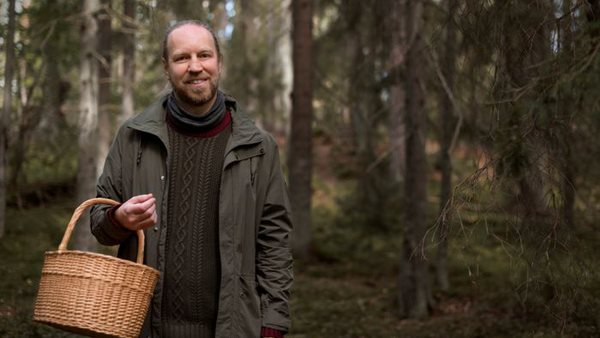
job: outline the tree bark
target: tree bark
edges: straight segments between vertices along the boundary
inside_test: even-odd
[[[600,0],[586,0],[584,6],[585,11],[588,22],[593,24],[588,25],[589,35],[595,39],[600,35],[600,28],[596,25],[592,23],[600,21]]]
[[[548,17],[554,17],[554,9],[545,1],[537,0],[529,4],[519,2],[512,6],[509,18],[521,23],[520,27],[513,32],[509,31],[502,35],[502,46],[500,52],[505,70],[497,90],[498,99],[512,99],[512,92],[536,82],[544,70],[540,65],[547,61],[552,53],[550,28],[542,24]],[[528,116],[524,120],[523,112],[530,109],[521,104],[503,105],[507,133],[510,140],[507,144],[503,161],[513,163],[509,174],[514,178],[519,190],[519,202],[523,212],[523,226],[543,225],[550,211],[545,200],[545,182],[542,168],[547,157],[543,153],[528,151],[526,144],[530,140],[523,131],[527,129],[530,121],[534,120],[536,116]],[[522,102],[535,101],[534,94],[526,94],[519,98]],[[535,11],[530,9],[535,5]]]
[[[78,146],[79,144],[78,159],[77,190],[76,195],[78,203],[95,196],[95,184],[97,177],[98,135],[97,129],[98,125],[98,65],[97,56],[98,24],[95,17],[100,7],[99,0],[85,0],[83,4],[82,16],[80,64],[80,110]],[[96,244],[91,235],[89,224],[89,214],[85,212],[74,232],[75,245],[79,250],[92,251]]]
[[[14,43],[16,14],[15,11],[15,0],[9,0],[8,9],[8,25],[5,37],[5,54],[6,52],[4,75],[3,108],[2,115],[0,119],[0,239],[4,236],[5,231],[7,190],[7,163],[8,127],[10,123],[10,117],[12,109],[12,85],[15,55]]]
[[[450,153],[450,149],[455,127],[454,108],[450,94],[454,92],[454,84],[456,56],[456,28],[454,22],[455,14],[458,3],[457,0],[447,0],[448,12],[448,17],[446,25],[446,32],[444,52],[444,57],[442,71],[446,86],[440,90],[441,113],[440,118],[441,133],[440,142],[440,156],[439,160],[441,175],[440,206],[440,213],[438,227],[438,244],[436,258],[436,276],[437,282],[440,288],[445,291],[449,290],[448,267],[448,239],[449,227],[451,220],[451,205],[449,205],[452,185],[452,165]]]
[[[390,121],[389,126],[390,148],[390,172],[392,179],[397,183],[404,182],[406,154],[405,139],[406,132],[403,119],[403,114],[405,110],[406,99],[406,95],[404,83],[402,76],[400,75],[405,67],[406,39],[405,23],[402,10],[406,5],[406,0],[390,0],[392,14],[390,19],[391,40],[391,49],[389,57],[390,69],[389,73],[393,76],[390,92]]]
[[[123,23],[124,36],[122,46],[123,60],[122,64],[123,68],[122,83],[123,90],[122,101],[121,123],[134,115],[135,111],[134,98],[135,68],[136,64],[135,59],[135,35],[136,31],[135,22],[135,10],[137,2],[136,0],[123,0],[123,12],[125,19]]]
[[[293,250],[296,257],[303,258],[308,257],[311,240],[311,205],[312,189],[311,185],[312,171],[312,126],[313,110],[312,106],[313,88],[312,84],[313,78],[312,51],[313,47],[312,30],[312,0],[293,0],[292,5],[293,27],[293,64],[294,70],[291,127],[290,143],[288,157],[290,195],[295,227],[295,234],[293,240]]]
[[[564,128],[565,135],[563,139],[562,151],[559,156],[562,161],[560,170],[562,171],[561,180],[561,189],[563,202],[561,208],[560,215],[563,224],[572,229],[575,225],[575,199],[576,187],[575,182],[577,163],[574,157],[572,146],[575,141],[573,126],[571,122],[571,118],[572,111],[579,111],[579,109],[572,109],[571,102],[562,102],[565,125]],[[572,0],[563,0],[562,14],[567,16],[566,22],[562,26],[562,35],[561,48],[562,52],[568,55],[568,59],[572,62],[573,56],[573,47],[574,36],[573,27]],[[576,100],[576,105],[580,105],[581,100]],[[596,15],[596,26],[599,19]]]
[[[112,79],[111,75],[112,71],[112,57],[111,53],[112,47],[112,34],[110,9],[111,7],[111,0],[101,0],[101,9],[97,17],[98,31],[98,50],[99,54],[98,67],[99,80],[98,91],[98,142],[99,147],[96,164],[98,174],[102,170],[113,136],[113,130],[111,114],[111,91]]]
[[[274,78],[278,79],[279,85],[272,100],[274,108],[273,111],[276,115],[273,116],[273,131],[278,135],[288,135],[289,120],[291,109],[291,101],[290,94],[292,91],[292,83],[293,79],[292,70],[293,69],[291,47],[292,43],[290,34],[282,34],[277,32],[289,31],[291,24],[291,13],[287,9],[289,8],[291,1],[287,0],[286,1],[276,2],[273,11],[280,13],[274,21],[275,25],[272,33],[275,37],[273,47],[276,52],[269,54],[276,72],[273,74]]]
[[[232,78],[231,84],[239,89],[236,92],[236,97],[247,111],[256,111],[257,106],[255,95],[256,90],[255,85],[252,81],[254,77],[253,66],[253,54],[248,42],[255,38],[251,32],[252,21],[255,17],[252,1],[246,0],[240,0],[238,4],[241,15],[236,18],[236,24],[232,39],[232,44],[236,54],[231,56],[236,62],[232,63],[231,71],[228,76]]]
[[[400,268],[399,313],[402,318],[421,318],[428,316],[430,293],[428,267],[424,255],[424,238],[426,227],[426,196],[427,170],[425,146],[426,113],[424,103],[425,96],[423,78],[423,59],[422,55],[424,47],[422,35],[423,31],[423,1],[419,0],[407,1],[407,33],[409,44],[407,59],[407,83],[406,92],[407,96],[406,127],[407,132],[406,147],[406,180],[405,185],[406,203],[405,226]]]

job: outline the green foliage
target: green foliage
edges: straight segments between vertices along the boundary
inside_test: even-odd
[[[27,155],[28,160],[23,169],[24,181],[30,186],[42,185],[50,183],[70,181],[69,180],[75,178],[77,166],[76,160],[77,156],[77,152],[76,143],[72,141],[77,137],[73,128],[69,126],[64,126],[54,138],[49,138],[45,139],[37,138],[27,150]]]
[[[599,335],[600,281],[598,274],[598,205],[600,201],[600,148],[596,139],[600,129],[600,48],[597,21],[590,21],[583,5],[568,14],[555,1],[462,1],[455,21],[459,29],[457,76],[453,95],[463,122],[453,160],[455,187],[450,220],[450,291],[436,292],[431,319],[420,321],[399,321],[396,315],[397,274],[404,205],[403,188],[388,179],[388,123],[391,86],[401,79],[403,69],[390,70],[389,52],[395,43],[389,23],[400,20],[387,11],[392,1],[349,2],[326,0],[315,3],[315,134],[331,149],[315,172],[313,222],[315,261],[298,262],[292,303],[294,325],[290,337],[337,336],[347,337],[394,336],[425,337],[550,337]],[[13,159],[22,148],[26,158],[20,171],[20,191],[10,191],[9,201],[14,206],[18,193],[23,195],[74,181],[76,165],[80,1],[35,1],[18,16],[19,85],[15,92],[10,151]],[[277,101],[289,94],[279,48],[290,30],[280,1],[254,1],[244,14],[238,0],[235,16],[222,22],[233,34],[222,33],[225,58],[224,86],[268,126],[286,123],[285,108]],[[0,241],[0,336],[58,337],[61,333],[30,322],[43,251],[57,246],[69,211],[64,202],[52,203],[44,209],[10,210],[6,237]],[[169,19],[190,17],[215,20],[219,3],[209,0],[208,7],[187,1],[139,2],[138,15],[135,97],[138,112],[155,99],[165,83],[159,52],[162,29]],[[442,43],[446,14],[442,2],[433,1],[425,6],[427,50],[423,51],[428,122],[433,126],[427,133],[430,158],[436,157],[436,115],[442,104],[432,102],[443,87],[430,52]],[[430,170],[428,221],[432,226],[425,240],[427,257],[432,261],[438,242],[435,221],[439,215],[437,171]],[[575,187],[574,224],[567,226],[562,208],[566,207],[565,185]],[[28,124],[24,148],[14,147],[22,123]],[[120,88],[115,77],[112,104],[118,108]],[[28,99],[26,110],[21,99],[26,92]],[[0,27],[0,37],[6,32],[4,22]],[[114,60],[119,58],[116,38]],[[58,114],[47,107],[60,106]],[[244,22],[247,36],[242,36]]]
[[[361,194],[356,191],[358,185],[354,182],[339,182],[335,187],[335,191],[324,192],[332,202],[328,205],[318,205],[313,207],[312,214],[312,219],[314,238],[314,246],[318,256],[325,261],[343,261],[350,258],[360,261],[368,260],[373,256],[381,256],[388,257],[395,254],[399,249],[399,243],[401,238],[398,234],[401,214],[397,207],[402,204],[393,198],[401,198],[393,195],[391,191],[378,202],[382,204],[371,203],[370,206],[375,210],[366,210],[367,206]],[[327,187],[320,187],[321,190]]]
[[[0,273],[3,277],[0,281],[0,337],[64,337],[71,336],[39,324],[35,324],[32,319],[33,309],[45,251],[51,251],[57,248],[70,215],[68,203],[60,202],[44,208],[28,209],[20,211],[9,209],[7,216],[7,232],[5,236],[0,242]]]
[[[451,217],[458,222],[451,227],[452,244],[450,258],[454,273],[462,271],[463,277],[454,279],[449,296],[458,296],[457,292],[471,283],[477,287],[471,295],[475,299],[496,305],[495,310],[523,319],[523,327],[537,326],[546,328],[541,336],[567,335],[584,336],[596,334],[600,327],[594,312],[599,305],[597,294],[600,283],[600,275],[594,269],[598,264],[596,237],[595,231],[588,229],[575,230],[564,227],[558,219],[525,217],[512,206],[501,202],[507,201],[497,189],[502,186],[490,186],[482,179],[478,185],[462,186],[455,198],[456,214]]]
[[[225,72],[222,84],[223,90],[237,99],[241,108],[248,112],[268,130],[274,132],[278,132],[283,129],[282,123],[287,121],[289,110],[285,102],[289,96],[292,69],[288,68],[287,58],[291,56],[291,46],[288,42],[290,24],[285,16],[287,8],[279,1],[269,0],[236,2],[235,16],[232,18],[233,28],[230,39],[223,39]]]
[[[335,235],[322,232],[315,232],[315,241],[331,248],[354,247],[333,259],[296,263],[295,281],[292,296],[292,338],[320,336],[363,337],[464,337],[585,337],[600,334],[600,326],[595,317],[600,305],[597,300],[598,278],[574,272],[581,266],[574,258],[597,250],[594,237],[577,246],[586,250],[560,256],[567,273],[562,275],[561,287],[550,290],[553,294],[544,293],[541,289],[557,283],[542,282],[533,272],[522,247],[514,246],[503,237],[511,230],[512,219],[506,217],[503,213],[491,212],[486,213],[466,212],[462,215],[462,224],[457,223],[452,226],[452,241],[449,250],[451,292],[434,291],[435,302],[431,317],[425,320],[398,320],[396,314],[398,239],[371,233],[371,241],[378,241],[383,245],[378,249],[365,249],[360,242],[367,239],[349,235],[353,231],[338,231]],[[318,209],[313,222],[319,228],[332,223],[333,213]],[[564,310],[570,307],[579,309],[576,316],[565,316]],[[597,255],[589,255],[591,264],[599,264]]]
[[[347,337],[439,337],[442,331],[445,337],[532,337],[593,336],[599,333],[600,327],[595,316],[600,306],[597,302],[599,286],[576,272],[576,266],[570,268],[567,259],[560,265],[569,271],[572,279],[579,279],[576,297],[561,296],[563,301],[572,303],[577,309],[577,321],[562,322],[553,319],[562,314],[547,303],[548,299],[528,300],[523,307],[523,292],[513,292],[524,288],[519,274],[527,272],[526,267],[517,255],[518,248],[511,249],[495,238],[505,233],[507,220],[499,214],[473,215],[464,218],[473,220],[465,228],[464,237],[457,234],[450,248],[452,293],[436,293],[436,303],[432,318],[420,321],[411,320],[399,321],[395,315],[397,279],[396,268],[398,257],[395,239],[389,236],[376,236],[382,245],[379,249],[366,252],[355,246],[356,254],[340,256],[334,261],[297,262],[292,297],[292,325],[291,338],[324,336]],[[0,279],[0,334],[4,337],[70,337],[66,333],[32,322],[31,315],[42,265],[43,251],[56,250],[73,207],[70,202],[60,201],[42,208],[33,208],[20,211],[9,209],[9,224],[7,237],[0,242],[0,272],[5,278]],[[590,255],[599,249],[597,238],[590,237],[577,247],[583,249],[572,256],[589,255],[589,264],[599,264],[597,255]],[[316,224],[330,223],[332,215],[324,211],[316,216]],[[534,284],[530,283],[528,297],[535,297]],[[326,242],[320,234],[316,236],[319,243]],[[572,280],[565,280],[565,286],[572,285]]]

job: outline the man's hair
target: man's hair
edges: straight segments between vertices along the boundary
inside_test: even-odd
[[[207,30],[211,35],[213,39],[215,45],[218,58],[219,62],[222,60],[222,56],[220,48],[219,42],[216,35],[212,29],[209,25],[201,21],[197,20],[186,20],[180,21],[172,25],[166,30],[162,44],[162,58],[168,62],[168,47],[167,45],[170,34],[176,29],[183,26],[188,25],[193,25],[201,27]]]

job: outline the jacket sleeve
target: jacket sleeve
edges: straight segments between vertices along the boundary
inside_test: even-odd
[[[290,322],[289,306],[288,301],[293,278],[292,266],[293,262],[290,244],[290,234],[292,230],[291,212],[287,189],[282,172],[277,148],[275,142],[271,140],[273,155],[271,162],[266,164],[269,169],[269,175],[266,192],[266,196],[257,236],[257,275],[258,289],[260,293],[262,313],[262,326],[277,329],[285,332],[289,332]]]
[[[132,137],[131,133],[127,133],[125,127],[121,127],[110,149],[104,165],[103,171],[97,182],[96,189],[97,197],[108,198],[119,202],[123,202],[123,172],[124,148],[126,144],[130,144],[127,139]],[[91,232],[102,245],[115,245],[119,244],[131,236],[133,232],[116,223],[108,214],[111,206],[107,205],[94,205],[91,210]]]

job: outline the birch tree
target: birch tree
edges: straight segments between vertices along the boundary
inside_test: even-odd
[[[111,92],[112,78],[111,74],[112,66],[112,45],[111,8],[111,0],[101,0],[101,5],[97,17],[98,33],[97,31],[98,55],[98,128],[98,144],[99,148],[96,161],[97,172],[101,172],[113,135],[112,131],[111,106]]]
[[[79,80],[80,84],[80,101],[79,132],[78,143],[79,147],[78,156],[77,190],[76,198],[79,203],[95,196],[95,183],[97,178],[98,136],[98,78],[97,45],[98,25],[95,16],[100,8],[99,0],[85,0],[83,4],[81,23],[81,37],[80,70]],[[89,215],[85,213],[80,220],[80,224],[76,229],[74,237],[76,246],[81,250],[91,251],[96,244],[91,235],[89,224]]]
[[[123,0],[123,9],[124,19],[122,27],[123,29],[123,36],[122,51],[123,55],[122,68],[123,66],[122,83],[121,120],[124,121],[133,116],[135,111],[134,98],[135,66],[136,65],[135,58],[135,35],[136,31],[135,18],[135,10],[137,2],[136,0]]]

